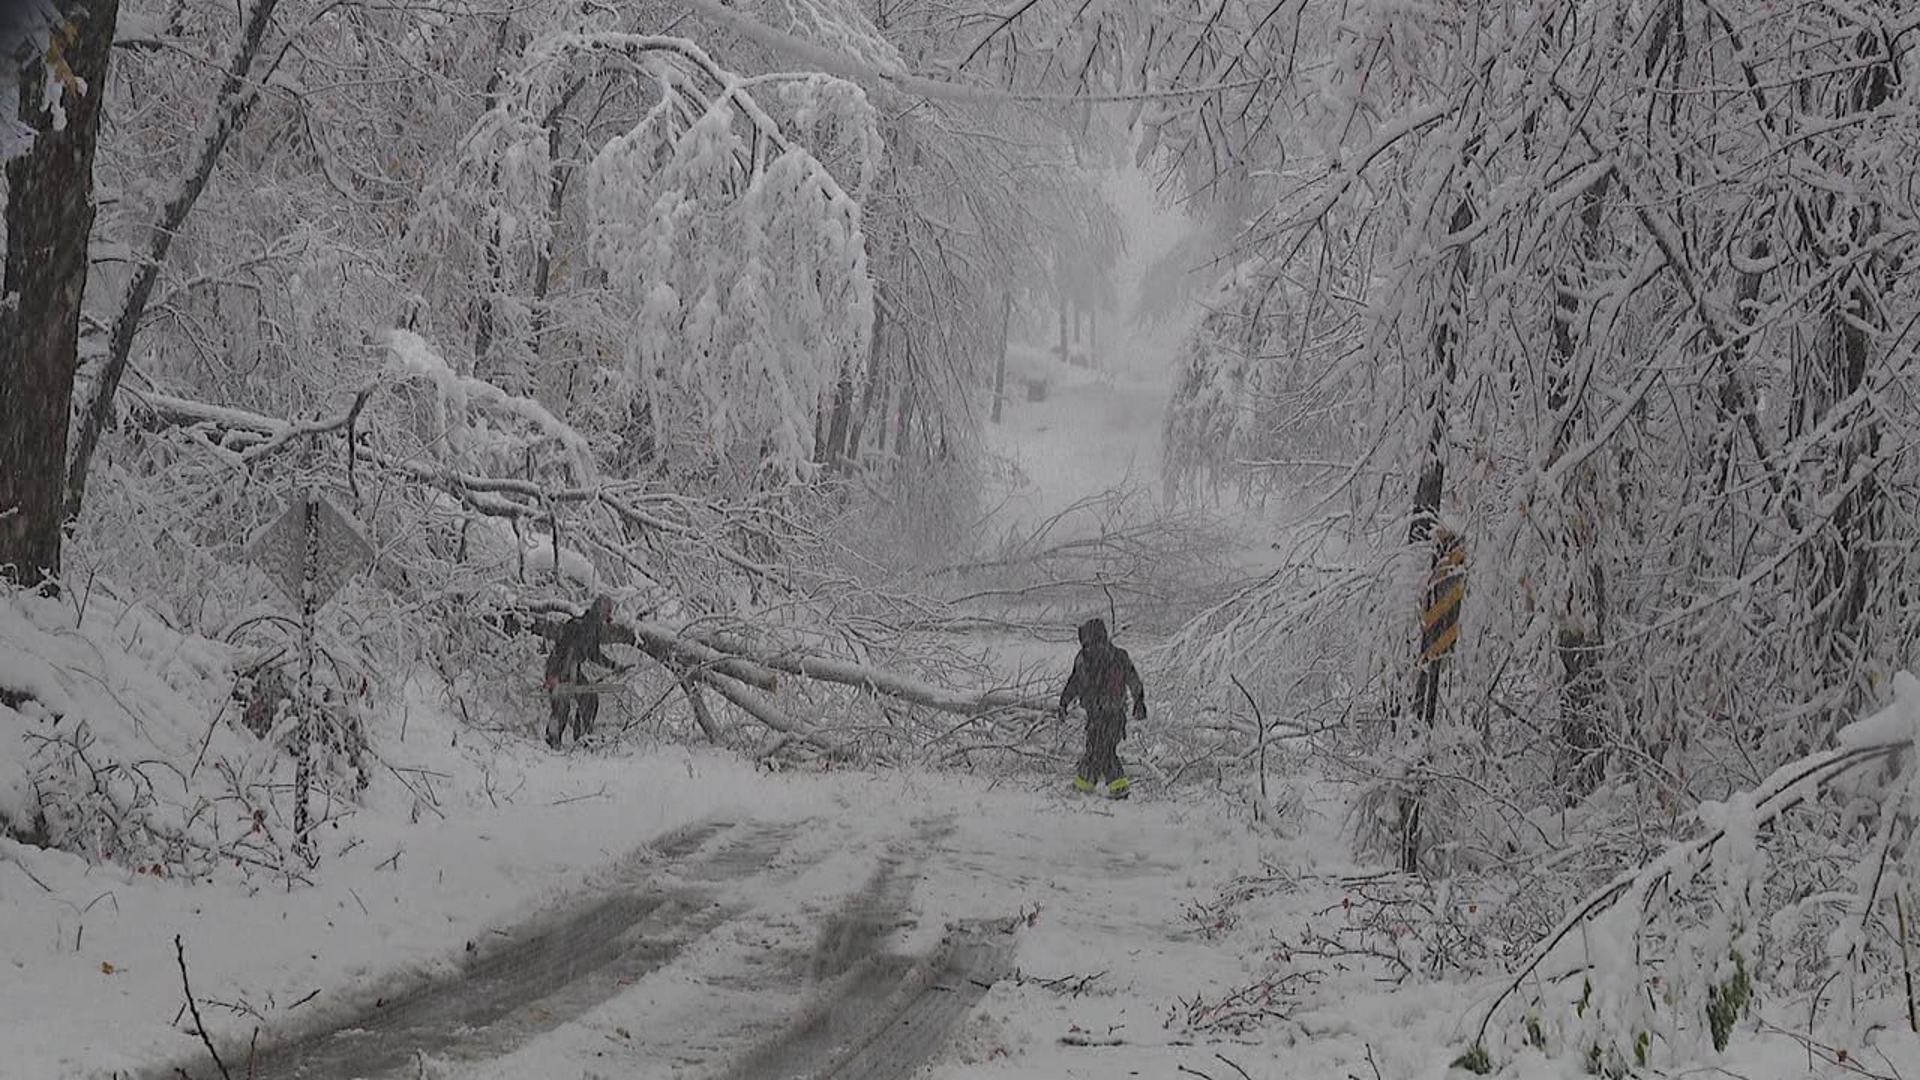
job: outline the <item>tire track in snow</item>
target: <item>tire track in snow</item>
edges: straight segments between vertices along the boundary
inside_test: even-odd
[[[419,1056],[467,1063],[499,1056],[541,1033],[564,1024],[619,993],[643,975],[669,963],[689,945],[739,913],[715,897],[723,885],[765,873],[773,857],[802,827],[797,823],[773,825],[709,820],[675,831],[626,860],[607,894],[580,908],[518,928],[513,941],[472,960],[458,977],[423,987],[369,1010],[354,1022],[261,1053],[252,1068],[256,1080],[343,1080],[417,1075]],[[679,880],[647,885],[643,879],[660,876]]]
[[[905,1080],[936,1051],[987,989],[1010,969],[1013,922],[951,924],[931,956],[918,958],[888,953],[881,948],[892,931],[913,921],[907,910],[920,865],[954,826],[950,818],[919,822],[907,843],[892,850],[866,884],[824,924],[810,959],[808,975],[817,992],[782,1031],[750,1052],[725,1073],[726,1080]]]
[[[933,956],[912,964],[863,1034],[847,1042],[826,1069],[814,1074],[818,1080],[905,1080],[937,1052],[958,1025],[998,979],[1009,973],[1014,933],[1007,923],[969,923],[950,926]]]

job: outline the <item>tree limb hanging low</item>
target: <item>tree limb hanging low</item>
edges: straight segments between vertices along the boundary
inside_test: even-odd
[[[716,671],[758,690],[771,693],[778,689],[777,675],[763,666],[726,654],[680,635],[664,625],[645,620],[633,620],[614,624],[633,636],[631,644],[676,674]],[[524,603],[506,614],[505,628],[510,634],[523,630],[551,639],[558,633],[558,624],[541,621],[538,616],[574,617],[576,610],[563,602],[534,600]],[[522,622],[521,615],[535,616],[532,621]]]
[[[794,650],[774,651],[756,648],[733,634],[686,635],[657,622],[639,620],[620,624],[634,634],[636,646],[675,673],[687,672],[740,704],[740,700],[708,676],[718,676],[740,687],[768,693],[778,690],[777,673],[853,687],[941,711],[972,716],[1008,710],[1050,714],[1050,703],[1043,698],[1003,689],[971,694],[947,690],[880,668]],[[557,602],[534,602],[524,609],[537,614],[571,614],[571,609]]]
[[[776,585],[784,583],[780,572],[700,535],[699,530],[646,511],[628,497],[604,487],[549,488],[528,480],[484,476],[461,472],[443,465],[371,450],[350,450],[353,461],[362,455],[378,467],[396,471],[453,496],[479,514],[510,519],[541,517],[548,512],[535,503],[604,505],[632,525],[694,541],[707,541],[714,556],[749,574]],[[269,416],[155,392],[133,391],[136,399],[160,425],[189,428],[210,427],[221,434],[216,448],[237,453],[246,464],[293,444],[296,436],[329,434],[352,428],[373,386],[361,389],[353,406],[333,416],[297,424]]]

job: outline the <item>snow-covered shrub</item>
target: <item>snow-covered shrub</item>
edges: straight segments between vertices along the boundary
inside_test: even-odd
[[[1574,905],[1532,952],[1484,1018],[1472,1050],[1481,1065],[1505,1059],[1520,1045],[1577,1056],[1608,1076],[1692,1063],[1724,1050],[1763,1006],[1819,1045],[1859,1052],[1871,1046],[1897,1000],[1904,1013],[1911,945],[1904,938],[1912,882],[1920,875],[1920,845],[1914,845],[1913,823],[1920,814],[1920,680],[1904,673],[1895,678],[1895,700],[1889,707],[1840,731],[1833,748],[1785,764],[1753,789],[1701,807],[1688,835],[1642,866],[1627,870]]]
[[[96,591],[83,612],[71,601],[50,600],[9,590],[0,595],[0,829],[16,837],[81,856],[172,876],[203,877],[224,868],[279,873],[289,872],[287,805],[274,792],[287,778],[278,749],[258,741],[237,723],[238,707],[227,698],[234,681],[235,650],[174,631],[139,603],[125,603]]]

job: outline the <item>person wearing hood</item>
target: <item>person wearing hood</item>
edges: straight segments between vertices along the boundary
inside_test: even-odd
[[[1146,719],[1144,686],[1127,651],[1110,642],[1105,622],[1096,616],[1078,627],[1080,646],[1070,677],[1060,695],[1057,713],[1063,720],[1070,706],[1078,699],[1086,709],[1086,749],[1077,767],[1074,788],[1089,793],[1102,790],[1111,798],[1125,798],[1131,784],[1116,750],[1126,733],[1128,694],[1132,693],[1132,720]]]

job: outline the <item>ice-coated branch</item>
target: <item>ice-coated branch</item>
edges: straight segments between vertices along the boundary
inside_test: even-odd
[[[584,436],[554,415],[536,399],[513,395],[483,380],[458,374],[418,335],[410,331],[396,329],[385,332],[380,339],[390,356],[389,373],[402,378],[417,377],[431,384],[442,399],[454,403],[463,410],[468,403],[477,401],[525,421],[564,447],[571,457],[575,476],[581,483],[591,482],[597,471],[590,446]]]
[[[769,728],[783,735],[798,739],[824,751],[833,752],[839,748],[832,742],[808,726],[787,715],[778,705],[764,697],[752,687],[718,671],[697,669],[692,672],[692,677],[713,688],[730,702]]]
[[[680,635],[668,627],[656,623],[639,621],[628,624],[635,634],[640,647],[665,665],[676,671],[691,669],[716,672],[758,690],[771,693],[778,689],[776,674],[763,666],[738,656],[725,654],[697,640]]]

